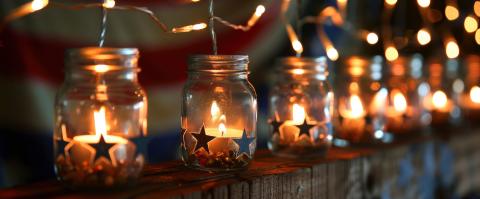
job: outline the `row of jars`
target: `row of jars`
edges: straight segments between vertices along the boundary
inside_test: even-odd
[[[466,79],[454,79],[452,94],[442,77],[448,72],[440,61],[430,64],[430,79],[422,79],[421,70],[423,63],[415,58],[402,59],[390,64],[389,75],[385,75],[385,64],[379,56],[371,60],[354,56],[345,60],[335,73],[335,89],[330,88],[326,59],[288,57],[279,60],[275,72],[277,79],[270,93],[270,112],[271,136],[269,147],[277,155],[301,157],[326,153],[332,142],[341,146],[379,142],[390,142],[399,135],[415,132],[429,123],[443,125],[462,113],[469,114],[466,118],[478,118],[480,110],[479,59],[466,61],[469,71]],[[54,134],[55,168],[59,180],[74,186],[104,187],[130,184],[140,176],[146,161],[147,96],[139,84],[137,74],[140,70],[137,64],[139,50],[130,48],[83,48],[69,51],[67,55],[65,81],[57,95],[55,105],[55,130]],[[246,168],[252,159],[256,148],[257,132],[257,102],[255,90],[248,80],[248,56],[238,55],[199,55],[189,58],[188,79],[184,87],[181,105],[181,156],[186,165],[193,168],[211,171],[232,171]],[[429,99],[441,104],[427,103]]]

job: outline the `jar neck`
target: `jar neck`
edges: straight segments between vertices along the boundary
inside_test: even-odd
[[[325,57],[317,58],[293,57],[287,57],[277,60],[277,67],[276,71],[280,80],[282,80],[304,82],[311,80],[315,80],[324,81],[327,79],[328,74],[326,61]]]

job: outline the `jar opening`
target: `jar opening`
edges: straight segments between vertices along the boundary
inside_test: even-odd
[[[277,72],[283,72],[300,75],[303,74],[310,74],[327,73],[327,62],[325,57],[314,58],[298,57],[285,57],[277,60]]]
[[[202,72],[221,73],[225,73],[248,72],[248,64],[249,62],[248,55],[194,55],[189,58],[189,65],[188,70],[194,72]]]
[[[115,48],[93,47],[84,47],[86,48],[71,49],[67,51],[67,63],[70,67],[85,70],[103,73],[110,71],[116,71],[126,69],[137,69],[137,63],[139,52],[137,48]]]

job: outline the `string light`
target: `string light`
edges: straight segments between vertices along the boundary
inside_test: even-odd
[[[458,57],[460,52],[459,47],[455,41],[454,40],[450,40],[452,41],[447,42],[445,49],[445,50],[447,57],[452,59]]]
[[[106,8],[113,8],[115,5],[115,0],[105,0],[103,4],[103,7]]]
[[[392,6],[396,5],[397,1],[398,0],[385,0],[385,1],[388,5]]]
[[[457,8],[457,7],[451,5],[447,5],[445,9],[445,15],[447,19],[451,21],[456,20],[459,16],[459,12]]]
[[[198,24],[183,26],[184,27],[173,28],[172,31],[174,33],[180,33],[189,32],[195,30],[201,30],[206,28],[207,26],[207,24],[205,23],[198,23]]]
[[[430,0],[417,0],[417,2],[420,7],[427,8],[430,4]]]
[[[420,45],[424,45],[428,44],[431,40],[431,36],[427,29],[425,28],[421,29],[420,29],[417,34],[417,41],[418,41]]]
[[[220,17],[214,16],[213,20],[214,19],[223,24],[236,30],[248,31],[249,30],[257,23],[258,19],[262,16],[266,9],[265,8],[263,5],[258,5],[254,13],[248,21],[246,26],[233,24],[225,20]]]
[[[336,61],[339,57],[338,51],[332,46],[328,46],[326,51],[327,55],[328,58],[333,61]]]
[[[397,59],[399,55],[399,54],[396,48],[392,45],[393,46],[388,46],[385,51],[385,56],[388,61],[393,61]]]
[[[476,0],[478,1],[475,1],[474,6],[474,12],[479,18],[480,16],[480,1]]]
[[[476,20],[473,16],[467,16],[464,21],[464,27],[466,31],[466,32],[471,33],[475,32],[478,28],[478,24]]]
[[[477,31],[476,29],[475,36],[475,40],[478,45],[480,45],[480,29],[478,29]]]
[[[32,12],[34,12],[40,10],[44,8],[48,5],[49,1],[47,0],[33,0],[31,3],[31,8]]]
[[[367,34],[366,39],[367,42],[372,45],[377,43],[379,39],[378,35],[374,32],[371,32]]]
[[[286,24],[286,26],[287,34],[291,42],[292,47],[296,53],[298,55],[302,54],[303,50],[303,47],[291,25],[290,24]]]

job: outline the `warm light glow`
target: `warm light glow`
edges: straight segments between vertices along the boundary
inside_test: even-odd
[[[227,130],[227,129],[224,123],[220,123],[218,127],[219,132],[222,132],[220,133],[225,134]]]
[[[450,41],[446,44],[445,51],[448,58],[454,58],[458,57],[460,52],[459,47],[455,41]]]
[[[430,33],[426,30],[428,29],[422,28],[424,29],[420,29],[417,34],[417,42],[418,40],[419,44],[424,45],[428,44],[431,40],[431,36]]]
[[[37,11],[44,8],[48,5],[49,1],[47,0],[34,0],[31,2],[31,6],[32,12]]]
[[[75,135],[74,140],[79,142],[92,144],[94,143],[98,143],[100,140],[100,136],[104,137],[106,143],[113,143],[124,144],[128,143],[128,140],[118,136],[108,135],[107,132],[107,127],[106,114],[105,107],[102,106],[99,110],[100,111],[94,111],[94,117],[95,135],[82,135],[76,136]]]
[[[247,23],[248,26],[253,26],[263,14],[265,11],[265,7],[262,5],[258,5],[255,12],[252,16]]]
[[[196,2],[200,2],[200,0],[193,0],[191,1],[195,3]]]
[[[434,108],[439,109],[444,108],[447,104],[448,100],[446,94],[442,91],[437,91],[433,94],[432,101]]]
[[[398,112],[405,113],[407,109],[407,102],[405,97],[401,92],[397,91],[395,92],[391,92],[394,93],[393,100],[394,109]]]
[[[451,21],[456,20],[459,16],[459,12],[457,8],[453,6],[449,5],[447,5],[445,9],[445,15],[447,19]]]
[[[305,73],[305,70],[303,69],[293,69],[292,72],[293,73],[297,75],[301,75]]]
[[[474,12],[479,18],[480,16],[480,1],[476,0],[478,1],[475,1],[474,6]]]
[[[397,59],[399,55],[397,49],[395,48],[396,47],[390,46],[386,48],[385,52],[385,56],[388,61],[393,61]]]
[[[366,40],[369,44],[373,44],[372,45],[377,43],[379,39],[377,34],[375,32],[371,32],[367,34]]]
[[[430,0],[417,0],[417,2],[420,7],[427,8],[430,4]]]
[[[466,32],[471,33],[475,32],[478,28],[478,23],[474,17],[472,16],[467,16],[464,21],[464,27],[466,31]]]
[[[116,0],[105,0],[103,4],[103,7],[106,8],[112,8],[114,7],[116,2],[114,1]]]
[[[292,108],[292,118],[294,123],[298,124],[302,124],[306,118],[306,115],[304,107],[295,103]]]
[[[301,54],[303,51],[303,47],[291,25],[289,24],[286,25],[287,34],[291,42],[292,46],[294,50],[297,54]]]
[[[217,120],[215,119],[219,118],[220,114],[220,109],[217,104],[216,101],[213,101],[211,107],[211,115],[212,119]]]
[[[397,0],[385,0],[386,3],[391,6],[395,5],[397,2]]]
[[[107,131],[106,119],[105,114],[105,108],[103,107],[101,107],[99,111],[94,111],[94,115],[95,131],[97,135],[104,134],[102,135],[106,135]]]
[[[480,29],[478,29],[475,34],[475,40],[478,45],[480,45]]]
[[[350,104],[351,112],[350,112],[352,117],[357,118],[362,117],[364,114],[364,110],[361,99],[360,98],[358,95],[352,95],[349,100]]]
[[[471,88],[470,93],[470,99],[475,103],[480,104],[480,87],[476,86],[475,86]]]
[[[201,30],[206,28],[207,26],[207,24],[205,23],[198,23],[198,24],[183,26],[184,27],[173,28],[172,31],[174,33],[179,33],[190,32],[196,30]]]
[[[101,64],[97,64],[99,65],[95,65],[94,68],[95,72],[100,73],[104,73],[108,71],[109,71],[109,66],[107,65]]]
[[[333,61],[336,61],[339,57],[338,51],[332,46],[331,46],[327,48],[326,52],[329,59]]]

